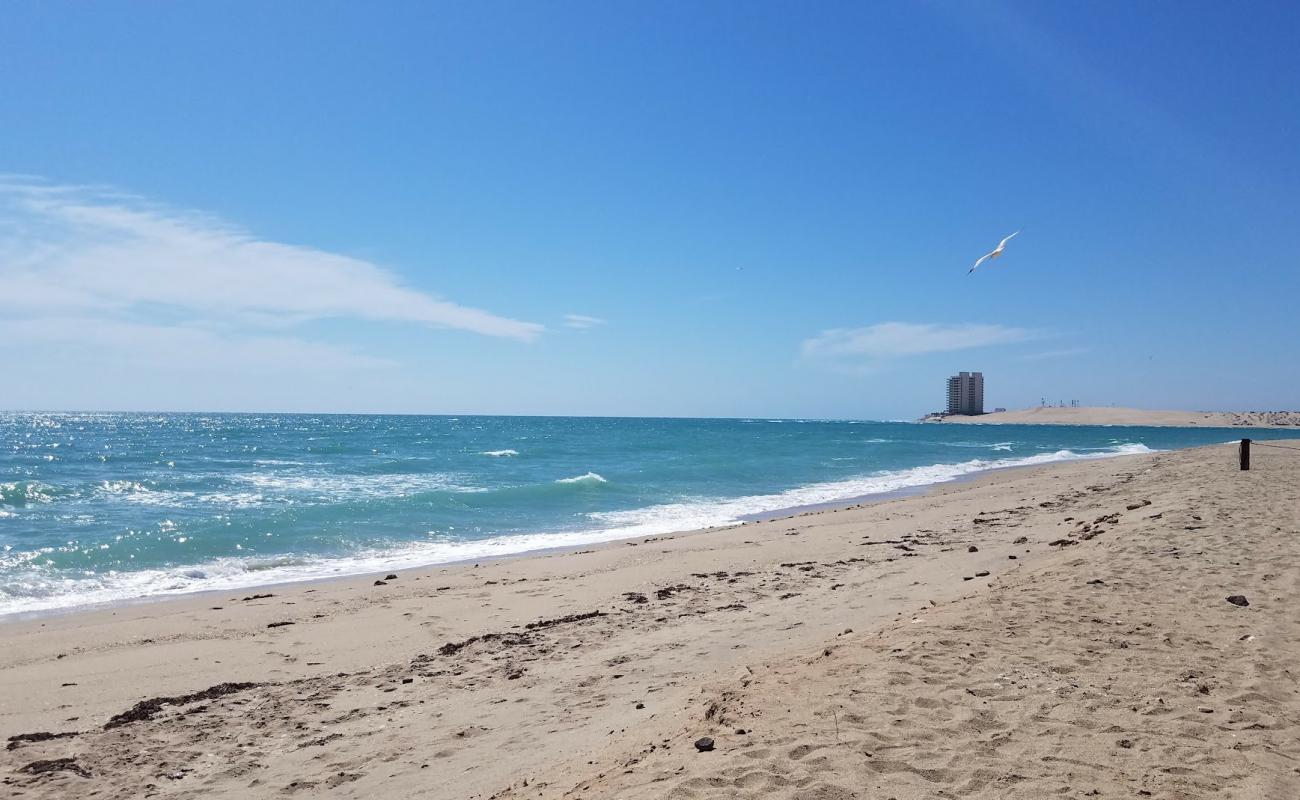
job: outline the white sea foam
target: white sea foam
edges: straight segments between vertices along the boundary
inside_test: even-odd
[[[362,500],[401,497],[432,491],[461,492],[481,492],[487,489],[461,484],[454,475],[443,473],[416,474],[410,473],[363,475],[347,475],[300,473],[247,473],[231,476],[233,480],[249,484],[265,493],[316,497],[332,502],[340,500]]]
[[[518,451],[511,449],[504,449],[502,450],[485,451],[479,454],[492,457],[513,457],[519,455]]]
[[[1066,450],[1015,459],[979,459],[953,464],[938,464],[903,470],[885,471],[859,478],[804,486],[778,493],[735,498],[664,504],[635,510],[592,513],[591,518],[608,527],[614,538],[648,535],[736,524],[746,517],[780,510],[845,501],[850,499],[948,482],[980,471],[1063,461],[1101,458],[1119,455],[1155,452],[1141,444],[1125,444],[1094,453],[1082,453]]]
[[[554,482],[567,484],[578,483],[607,483],[606,479],[600,475],[593,472],[587,472],[586,474],[578,476],[558,479]]]

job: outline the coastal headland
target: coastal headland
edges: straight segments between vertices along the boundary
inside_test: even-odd
[[[169,600],[7,622],[0,626],[0,784],[12,798],[125,797],[754,797],[1039,798],[1047,796],[1292,798],[1300,795],[1300,697],[1291,666],[1300,654],[1300,517],[1300,452],[1261,448],[1251,472],[1239,472],[1231,445],[991,472],[915,496],[689,534],[658,536],[524,558]]]
[[[1300,426],[1300,411],[1259,411],[1225,412],[1179,411],[1108,407],[1045,407],[994,412],[974,416],[958,415],[927,417],[926,422],[966,424],[1104,425],[1171,427],[1229,427],[1292,428]]]

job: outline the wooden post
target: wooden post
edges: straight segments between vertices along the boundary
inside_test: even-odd
[[[1251,439],[1247,438],[1242,438],[1240,445],[1240,469],[1247,472],[1250,468],[1250,451]]]

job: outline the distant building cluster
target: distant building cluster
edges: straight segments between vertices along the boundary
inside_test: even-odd
[[[983,414],[984,391],[983,376],[981,372],[969,372],[963,371],[949,378],[947,384],[947,415],[963,415],[974,416]]]

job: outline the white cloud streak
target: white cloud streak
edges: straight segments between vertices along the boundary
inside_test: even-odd
[[[1028,329],[992,324],[957,324],[886,322],[865,327],[828,329],[802,343],[802,354],[808,359],[875,361],[1017,343],[1037,338],[1040,334]]]
[[[157,206],[133,197],[82,187],[53,186],[24,179],[0,178],[0,313],[10,318],[57,318],[96,319],[124,326],[160,310],[191,325],[241,330],[283,328],[311,320],[340,319],[402,322],[524,341],[535,340],[544,330],[543,326],[464,306],[403,285],[394,274],[368,261],[302,246],[263,240],[214,218]],[[295,346],[326,347],[297,340],[281,355],[292,357]],[[207,331],[208,342],[236,339]],[[264,337],[244,337],[240,340],[270,344]]]
[[[566,314],[564,317],[564,326],[572,329],[585,330],[600,326],[607,324],[607,320],[596,317],[578,314]]]

